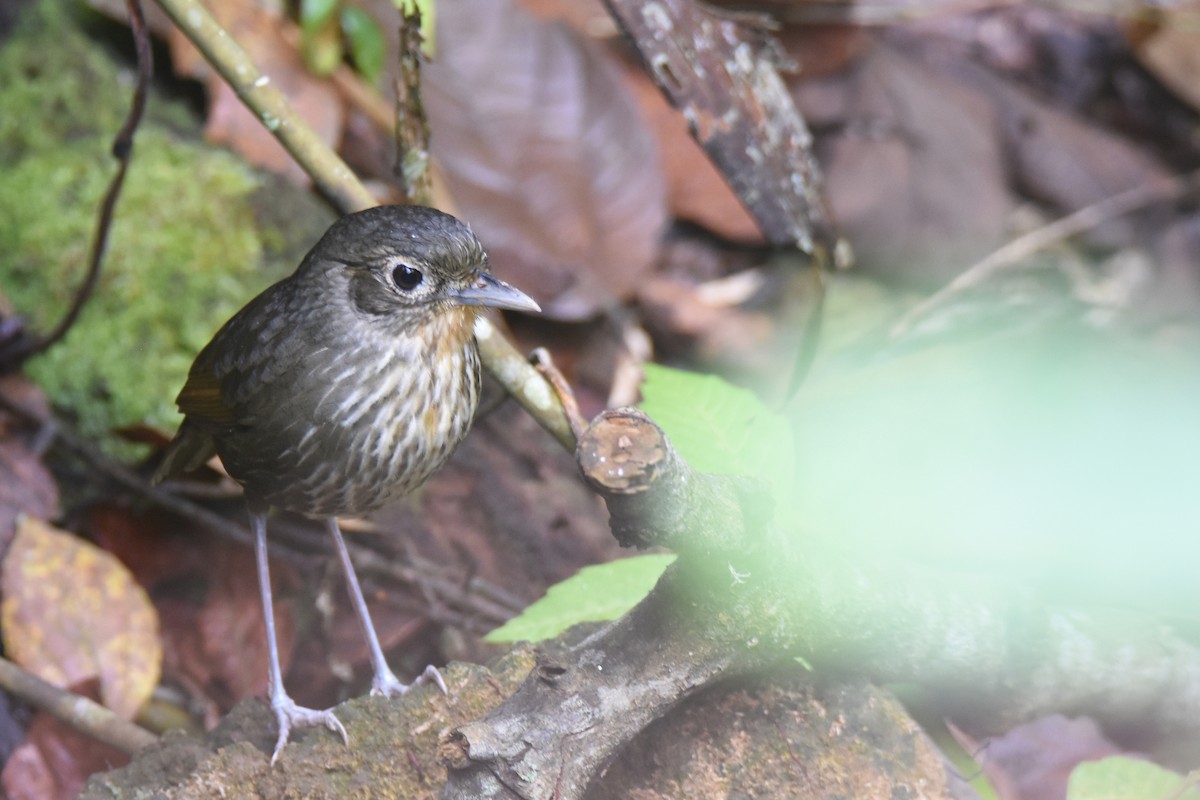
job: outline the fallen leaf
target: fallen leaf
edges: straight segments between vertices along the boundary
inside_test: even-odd
[[[798,83],[794,89],[798,105],[813,129],[838,131],[818,139],[817,152],[823,168],[829,204],[841,230],[854,249],[857,265],[866,272],[925,285],[939,285],[1001,244],[1015,203],[1008,190],[1008,175],[992,109],[982,96],[917,61],[911,52],[880,42],[850,69],[841,74]]]
[[[17,523],[17,533],[0,569],[4,599],[0,606],[0,627],[6,652],[16,663],[56,686],[65,687],[98,676],[103,703],[123,718],[132,719],[158,683],[162,657],[157,615],[144,591],[116,558],[91,544],[34,517],[24,516]]]
[[[431,148],[442,166],[455,203],[486,244],[499,273],[531,292],[550,316],[561,319],[585,319],[615,299],[627,299],[654,262],[666,217],[666,192],[654,141],[613,65],[563,25],[538,20],[508,0],[449,0],[439,4],[438,57],[423,73],[423,95],[432,131]]]
[[[1108,757],[1122,751],[1106,738],[1096,722],[1086,717],[1070,719],[1061,715],[1051,715],[1016,727],[1001,736],[978,741],[952,724],[947,725],[951,734],[981,767],[1001,800],[1052,800],[1065,797],[1070,774],[1078,763]]]
[[[227,712],[237,701],[266,691],[267,661],[266,641],[252,549],[204,531],[192,530],[178,520],[161,515],[131,515],[126,509],[102,505],[91,509],[86,528],[100,545],[120,558],[149,592],[161,620],[165,675],[200,694],[209,706]],[[295,639],[296,574],[287,562],[272,563],[276,619],[281,659],[286,674],[292,661]]]
[[[626,83],[633,92],[657,140],[668,186],[670,210],[674,217],[693,222],[721,237],[739,242],[761,242],[763,238],[756,222],[743,205],[722,174],[689,132],[687,121],[666,99],[659,88],[640,66],[629,64],[625,70]]]
[[[182,630],[175,640],[182,659],[181,664],[190,676],[204,679],[211,695],[225,708],[246,697],[264,692],[267,687],[267,654],[266,637],[253,556],[244,548],[235,548],[222,544],[216,563],[220,567],[212,572],[203,603],[194,619],[194,628]],[[291,663],[296,640],[294,601],[282,588],[293,581],[283,582],[280,565],[275,564],[272,576],[275,589],[275,615],[282,667],[286,673]],[[306,603],[308,595],[302,594],[300,600]],[[223,689],[227,696],[219,696]]]
[[[337,146],[345,123],[345,107],[336,89],[307,70],[299,53],[283,34],[286,23],[279,15],[256,4],[229,0],[212,0],[208,5],[215,18],[248,54],[260,71],[284,93],[295,110],[328,145]],[[257,116],[248,110],[222,77],[216,74],[191,43],[176,27],[171,27],[168,37],[175,72],[204,80],[209,96],[209,114],[205,129],[206,138],[212,142],[228,146],[252,164],[287,176],[298,184],[307,185],[310,179]]]
[[[1075,113],[1051,104],[993,71],[964,58],[945,57],[943,68],[963,86],[979,93],[991,107],[1012,174],[1008,180],[1026,196],[1042,202],[1064,213],[1070,213],[1135,187],[1168,180],[1172,173],[1142,146]],[[1137,239],[1146,221],[1136,214],[1103,221],[1084,236],[1092,244],[1108,247],[1126,246]]]
[[[15,419],[10,412],[0,412],[0,552],[4,551],[15,530],[16,519],[23,513],[41,517],[52,517],[58,512],[58,489],[53,477],[29,442],[28,428],[23,421]],[[0,395],[10,402],[32,410],[39,416],[49,419],[49,410],[44,394],[24,377],[17,375],[0,376]]]
[[[7,800],[69,800],[81,792],[88,777],[93,773],[126,765],[129,759],[126,754],[87,736],[47,713],[36,714],[29,726],[25,741],[12,753],[0,775],[0,784]],[[93,680],[70,688],[75,693],[97,700],[99,685]]]

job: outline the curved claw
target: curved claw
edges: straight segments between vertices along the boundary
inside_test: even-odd
[[[332,731],[339,734],[348,747],[349,739],[344,727],[331,709],[317,710],[298,706],[287,694],[272,699],[271,705],[279,726],[279,733],[271,761],[273,767],[283,748],[287,744],[291,730],[295,728],[316,727],[323,725]]]
[[[429,665],[411,684],[404,684],[389,670],[376,673],[372,681],[371,694],[392,697],[401,696],[417,685],[429,682],[433,682],[444,694],[448,694],[448,689],[439,671],[433,665]]]

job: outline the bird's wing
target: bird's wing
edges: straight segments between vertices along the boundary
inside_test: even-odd
[[[234,410],[224,398],[221,389],[221,378],[214,369],[213,359],[198,358],[191,368],[188,378],[176,401],[179,410],[189,419],[193,420],[199,428],[206,430],[228,428],[234,426],[237,420]]]
[[[215,434],[233,427],[237,424],[237,416],[232,406],[225,402],[221,390],[221,381],[213,367],[211,343],[194,362],[185,385],[176,399],[177,406],[185,416],[175,436],[168,445],[152,478],[152,483],[157,484],[170,477],[197,469],[216,453]]]
[[[176,401],[180,410],[198,428],[214,435],[236,428],[252,426],[265,413],[279,411],[264,405],[288,397],[290,392],[280,387],[280,382],[295,381],[304,377],[304,354],[311,351],[326,327],[322,322],[323,307],[284,289],[285,280],[259,295],[227,322],[198,356]]]

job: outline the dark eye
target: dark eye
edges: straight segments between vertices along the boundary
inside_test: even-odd
[[[398,288],[403,291],[410,291],[416,288],[423,280],[423,276],[420,271],[402,263],[394,268],[392,274],[393,281]]]

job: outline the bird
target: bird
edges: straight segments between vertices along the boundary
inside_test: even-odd
[[[474,331],[475,318],[486,307],[538,313],[538,304],[523,292],[491,275],[486,249],[467,224],[437,209],[414,205],[383,205],[343,216],[313,246],[294,273],[264,290],[226,322],[197,356],[175,403],[184,417],[153,476],[154,483],[198,468],[215,454],[244,491],[252,533],[268,649],[268,700],[280,728],[270,763],[274,765],[294,729],[324,726],[350,741],[334,711],[299,707],[283,686],[274,620],[267,553],[266,516],[273,507],[321,519],[334,543],[350,599],[368,646],[373,670],[371,693],[396,697],[411,688],[396,677],[387,664],[336,518],[365,515],[415,490],[447,460],[468,431],[478,405],[482,371]],[[442,677],[432,665],[411,685],[432,680],[445,693]]]

